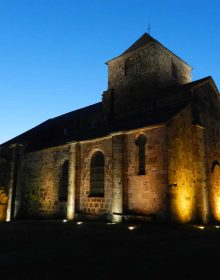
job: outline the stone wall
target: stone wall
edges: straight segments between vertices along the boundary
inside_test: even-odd
[[[75,188],[75,211],[78,215],[108,218],[119,221],[123,215],[131,214],[135,215],[156,216],[164,219],[166,214],[167,174],[167,149],[166,126],[162,126],[138,130],[118,135],[118,134],[90,141],[78,142],[73,156],[76,157],[76,171],[73,184]],[[58,217],[65,216],[66,208],[66,202],[60,202],[58,197],[60,178],[60,174],[63,162],[69,158],[70,146],[63,146],[25,154],[23,161],[23,171],[21,183],[22,189],[22,202],[20,214],[27,217]],[[96,151],[100,151],[104,154],[105,160],[104,176],[105,180],[105,188],[103,197],[99,197],[90,195],[90,175],[91,157]],[[144,134],[147,139],[145,152],[146,164],[146,175],[137,175],[138,167],[138,151],[135,141],[139,134]]]
[[[60,202],[58,197],[60,180],[62,165],[65,160],[68,159],[69,149],[68,145],[61,147],[51,148],[35,152],[25,154],[23,161],[23,170],[21,183],[22,189],[22,200],[20,212],[20,216],[25,217],[53,217],[66,216],[66,202]]]
[[[159,217],[164,219],[167,213],[167,205],[166,201],[167,193],[167,135],[166,126],[161,126],[161,127],[141,129],[127,135],[127,168],[126,174],[127,178],[127,212],[133,214]],[[135,141],[140,134],[145,134],[147,141],[145,147],[145,175],[138,175],[138,148],[135,144]]]
[[[192,117],[191,106],[189,106],[183,110],[172,119],[168,123],[168,169],[169,205],[170,219],[174,221],[183,222],[191,222],[196,219],[196,199],[194,171],[194,160],[192,138],[193,140],[192,129]]]
[[[165,218],[166,214],[167,176],[167,149],[166,126],[143,129],[132,132],[96,140],[92,141],[81,142],[80,147],[80,163],[80,167],[77,173],[79,178],[77,182],[77,186],[78,208],[77,212],[83,214],[107,217],[113,215],[113,219],[117,221],[117,215],[134,215],[155,216],[161,218]],[[101,151],[105,157],[105,193],[104,197],[96,197],[90,196],[90,171],[91,157],[97,151]],[[141,134],[145,134],[147,140],[145,152],[146,162],[146,175],[138,175],[138,151],[135,143],[136,137]]]
[[[150,42],[148,45],[139,49],[125,54],[114,59],[108,63],[108,89],[118,89],[133,85],[139,82],[143,82],[145,80],[147,83],[155,85],[157,81],[157,74],[158,66],[156,57],[156,53],[155,46]],[[135,67],[133,75],[125,75],[125,62],[131,58],[134,60]]]
[[[220,194],[219,190],[220,174],[219,164],[220,162],[220,107],[219,96],[214,85],[210,82],[204,82],[204,85],[194,88],[193,95],[193,103],[177,115],[168,123],[168,127],[169,177],[169,186],[170,208],[171,219],[182,222],[191,222],[195,221],[204,223],[220,221]]]
[[[220,201],[219,182],[220,172],[218,169],[218,164],[220,164],[220,102],[219,93],[216,92],[215,86],[210,83],[205,83],[202,87],[195,89],[194,94],[195,96],[194,109],[197,119],[201,124],[204,128],[204,132],[205,152],[206,158],[205,162],[206,166],[207,185],[209,196],[209,201],[210,221],[220,221]]]
[[[159,86],[162,87],[169,85],[176,84],[183,84],[191,82],[191,67],[185,63],[183,61],[159,44],[157,44],[156,56],[158,61],[158,78]],[[177,71],[177,77],[174,77],[172,71],[172,62],[175,66]]]
[[[77,176],[78,178],[76,188],[77,195],[76,196],[78,200],[76,203],[77,207],[76,211],[79,213],[89,215],[103,216],[105,217],[111,214],[112,192],[112,141],[111,136],[107,138],[99,139],[92,141],[86,141],[80,143],[80,148],[78,148],[78,167]],[[90,196],[90,172],[91,156],[97,151],[101,151],[104,155],[105,159],[104,178],[104,197],[100,197]]]

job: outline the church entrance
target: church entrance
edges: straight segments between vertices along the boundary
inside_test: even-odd
[[[215,222],[216,221],[220,221],[220,166],[218,162],[217,161],[213,163],[212,170],[211,190],[210,193],[212,214],[213,214]]]
[[[10,174],[10,167],[6,159],[2,158],[0,158],[0,221],[4,221],[6,220],[8,201],[8,189]]]
[[[5,191],[4,187],[0,187],[0,221],[5,221],[6,219],[7,209],[8,201],[8,197]]]

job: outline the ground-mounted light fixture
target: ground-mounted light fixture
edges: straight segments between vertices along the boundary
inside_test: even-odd
[[[137,227],[135,226],[128,226],[128,229],[131,231],[135,229]]]
[[[199,228],[197,229],[204,230],[205,228],[205,226],[201,225],[194,225],[194,227]]]

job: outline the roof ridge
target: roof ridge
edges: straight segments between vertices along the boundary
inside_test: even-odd
[[[192,68],[187,62],[177,55],[172,51],[165,46],[156,39],[146,32],[142,35],[142,36],[137,39],[131,46],[122,53],[119,55],[107,61],[106,64],[107,64],[111,61],[120,57],[126,54],[136,50],[137,49],[145,46],[149,44],[150,42],[158,44],[172,55],[174,56],[183,62],[187,65],[192,69]]]
[[[142,36],[137,39],[128,49],[124,51],[121,55],[123,55],[131,51],[136,50],[136,49],[145,45],[149,43],[150,42],[155,40],[152,36],[145,32]]]
[[[96,106],[100,104],[102,104],[102,102],[99,102],[92,104],[78,109],[65,113],[55,117],[50,120],[55,120],[55,119],[65,116],[69,114],[71,114],[82,111],[86,109],[88,109]]]

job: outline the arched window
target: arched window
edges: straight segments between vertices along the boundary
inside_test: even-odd
[[[7,159],[0,158],[0,187],[3,186],[7,189],[8,187],[10,176],[10,167],[7,161],[5,160]]]
[[[62,167],[60,180],[59,193],[59,200],[61,201],[65,201],[67,200],[68,190],[68,177],[69,171],[68,173],[69,165],[69,161],[67,160],[63,163]]]
[[[105,161],[104,156],[101,151],[96,151],[98,152],[95,152],[91,159],[90,174],[90,196],[104,196],[104,165]]]
[[[147,140],[145,136],[146,135],[140,134],[136,140],[135,143],[138,147],[138,165],[139,163],[138,170],[138,175],[145,175],[145,145]]]
[[[133,58],[130,58],[126,60],[125,63],[125,76],[131,76],[135,74],[135,66],[134,62],[135,62]]]

